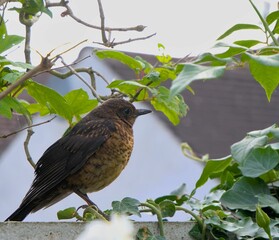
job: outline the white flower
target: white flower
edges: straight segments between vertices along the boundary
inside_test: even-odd
[[[94,221],[86,226],[85,230],[80,234],[76,240],[133,240],[134,232],[133,225],[126,216],[114,215],[113,215],[111,220],[110,222],[106,222],[99,220]]]

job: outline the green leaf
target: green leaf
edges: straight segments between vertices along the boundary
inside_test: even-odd
[[[204,66],[193,64],[185,64],[182,70],[177,77],[172,83],[172,85],[170,91],[171,96],[174,96],[178,94],[184,90],[189,84],[196,80],[204,80],[217,78],[223,75],[223,74],[225,70],[225,66],[215,66],[217,67]]]
[[[214,174],[223,172],[230,164],[232,160],[232,159],[230,156],[226,158],[221,160],[211,160],[207,161],[202,173],[200,177],[196,183],[195,188],[196,189],[204,185],[210,177]]]
[[[248,50],[247,48],[239,45],[234,44],[230,44],[219,42],[221,43],[217,43],[214,47],[217,47],[228,48],[225,52],[217,54],[216,53],[216,57],[221,58],[230,58],[240,54]]]
[[[82,89],[77,89],[71,91],[64,96],[64,98],[70,107],[73,115],[80,119],[80,115],[84,114],[90,111],[95,108],[98,104],[98,102],[96,99],[90,100],[88,95],[87,92]]]
[[[67,103],[63,96],[62,97],[59,93],[52,89],[40,84],[33,81],[29,81],[26,88],[28,92],[28,94],[34,98],[37,102],[43,106],[45,106],[49,109],[49,113],[53,113],[57,114],[66,119],[71,123],[72,121],[73,116],[70,107]]]
[[[222,66],[227,64],[233,62],[233,59],[231,58],[222,58],[218,57],[215,55],[211,53],[205,53],[198,56],[198,58],[193,62],[197,64],[202,63],[206,63],[208,62],[212,64],[212,66]]]
[[[137,100],[143,100],[147,98],[148,96],[148,94],[146,90],[147,89],[151,91],[153,91],[149,87],[143,84],[142,84],[135,80],[136,81],[130,80],[131,81],[125,80],[114,80],[114,81],[110,83],[107,87],[112,89],[116,88],[121,92],[130,96],[134,96],[138,91],[138,90],[142,88],[144,90],[142,90],[137,98]]]
[[[1,100],[0,101],[0,115],[1,115],[9,119],[13,118],[12,117],[12,113],[10,103],[11,99],[10,98],[12,97],[7,96]]]
[[[247,48],[250,48],[258,44],[260,44],[263,42],[256,40],[239,40],[234,42],[235,45],[239,45]]]
[[[30,114],[28,110],[26,108],[19,100],[15,98],[10,96],[6,96],[6,97],[0,100],[0,114],[10,119],[12,116],[12,110],[29,118],[30,118]]]
[[[199,224],[196,223],[189,232],[189,235],[194,239],[198,240],[203,238],[201,231],[201,226],[200,228]]]
[[[5,22],[2,17],[1,15],[0,18],[0,24],[1,22],[0,27],[0,39],[2,39],[6,34],[7,36],[7,31],[6,27]]]
[[[223,34],[220,37],[219,36],[217,40],[220,40],[228,36],[234,32],[236,31],[243,30],[262,30],[261,27],[258,26],[253,24],[237,24],[235,25],[229,29]]]
[[[239,167],[243,175],[249,177],[257,177],[265,173],[266,173],[276,167],[279,162],[279,156],[278,152],[274,150],[270,147],[265,147],[267,148],[260,148],[252,149],[245,159],[241,161]]]
[[[222,204],[231,209],[240,209],[254,211],[256,210],[256,206],[259,202],[258,195],[265,194],[269,195],[269,189],[266,183],[262,180],[258,178],[255,178],[241,177],[233,186],[232,188],[225,192],[222,196],[220,200]]]
[[[170,95],[170,90],[162,86],[161,86],[157,89],[158,91],[157,95],[152,98],[151,103],[156,110],[159,111],[163,112],[174,125],[177,125],[180,121],[180,117],[182,117],[186,115],[188,108],[188,107],[185,103],[183,98],[181,95],[171,96]]]
[[[2,53],[7,50],[20,43],[24,40],[24,38],[20,36],[14,35],[6,35],[0,39],[0,53]]]
[[[237,161],[238,163],[243,162],[254,148],[257,148],[262,147],[267,144],[268,140],[268,137],[264,135],[265,136],[253,137],[248,135],[242,140],[236,143],[231,146],[231,152],[233,159]]]
[[[161,202],[160,201],[159,205],[161,212],[163,218],[168,217],[173,217],[175,213],[176,210],[175,205],[172,201],[166,200]]]
[[[140,216],[141,216],[140,212],[138,208],[140,204],[140,202],[136,199],[127,197],[119,201],[113,201],[112,204],[113,212],[120,213],[126,213],[135,215]]]
[[[95,52],[96,56],[97,56],[101,59],[109,58],[114,59],[126,65],[130,68],[137,72],[143,69],[143,66],[141,62],[121,52],[110,50],[99,50]]]
[[[266,93],[268,100],[270,101],[272,94],[277,87],[279,83],[279,54],[268,56],[262,56],[246,53],[246,55],[249,59],[249,63],[250,71],[253,76],[258,83],[263,87]]]
[[[153,235],[149,229],[145,226],[141,228],[140,228],[137,233],[136,235],[136,239],[139,240],[166,240],[165,237],[156,235]]]
[[[259,202],[259,204],[263,207],[269,207],[273,209],[278,215],[279,211],[279,203],[276,197],[273,196],[269,194],[259,194],[257,195]]]
[[[75,207],[71,207],[63,210],[61,210],[57,212],[57,216],[59,220],[66,219],[71,219],[75,217],[76,209]]]
[[[276,11],[272,12],[266,16],[266,21],[268,25],[272,24],[272,23],[278,19],[279,19],[279,11]]]
[[[6,81],[10,83],[14,83],[17,79],[21,77],[24,73],[16,71],[12,71],[12,72],[7,74],[2,77],[2,80]]]
[[[270,219],[268,215],[263,211],[259,205],[257,205],[256,212],[256,221],[259,227],[263,228],[265,232],[266,232],[269,237],[269,239],[272,239],[271,235],[270,226]]]
[[[279,139],[279,129],[277,125],[278,124],[275,124],[271,125],[271,126],[261,130],[255,130],[248,133],[246,134],[249,136],[254,137],[269,136],[267,137],[272,138],[274,137],[278,139]]]

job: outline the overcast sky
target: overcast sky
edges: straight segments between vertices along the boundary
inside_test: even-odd
[[[143,0],[139,1],[123,0],[114,1],[108,0],[102,0],[106,19],[106,25],[109,27],[129,27],[139,25],[143,25],[147,26],[146,30],[141,33],[137,33],[131,32],[127,34],[120,34],[114,35],[117,41],[125,40],[128,38],[143,37],[153,33],[157,33],[157,35],[151,39],[123,45],[115,48],[121,50],[158,54],[157,45],[159,42],[165,45],[167,53],[176,57],[182,57],[188,54],[198,54],[211,48],[215,44],[215,39],[230,27],[237,23],[259,23],[258,18],[251,6],[248,0],[174,0],[170,1],[154,0]],[[85,39],[89,39],[87,45],[98,46],[91,43],[100,40],[100,33],[75,22],[69,17],[59,17],[64,8],[52,9],[54,15],[52,20],[44,14],[38,23],[36,23],[33,29],[32,48],[44,55],[51,50],[67,43],[75,44]],[[70,4],[76,16],[90,23],[98,25],[100,21],[99,16],[97,1],[87,0],[80,1],[72,0]],[[7,13],[9,33],[20,34],[24,35],[24,28],[17,24],[16,14]],[[271,0],[267,1],[259,0],[254,0],[254,2],[261,11],[267,10],[272,11],[276,10],[277,6],[277,0]],[[67,61],[74,61],[80,48],[68,54]],[[241,38],[246,39],[254,37],[254,31],[242,33]],[[23,57],[22,48],[10,55],[10,57]],[[33,57],[34,63],[39,60],[38,55],[34,52]],[[240,38],[240,35],[233,35],[234,38]]]

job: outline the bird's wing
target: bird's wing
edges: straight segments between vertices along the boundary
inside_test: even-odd
[[[70,175],[78,171],[85,163],[111,135],[116,129],[114,123],[110,120],[101,119],[96,121],[96,119],[83,122],[82,124],[78,123],[68,134],[60,139],[48,148],[38,162],[35,171],[35,178],[30,189],[23,200],[22,204],[29,202],[38,197],[42,197],[46,193],[55,187]]]

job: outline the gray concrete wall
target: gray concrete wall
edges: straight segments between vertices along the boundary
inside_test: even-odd
[[[74,240],[83,230],[86,224],[87,223],[63,222],[2,222],[0,225],[0,239],[3,240],[68,240]],[[165,235],[167,240],[181,240],[179,239],[187,240],[191,239],[188,233],[195,223],[189,222],[165,222],[164,225]],[[157,222],[135,222],[134,225],[135,229],[138,229],[142,227],[147,226],[153,234],[159,234],[158,226]]]

